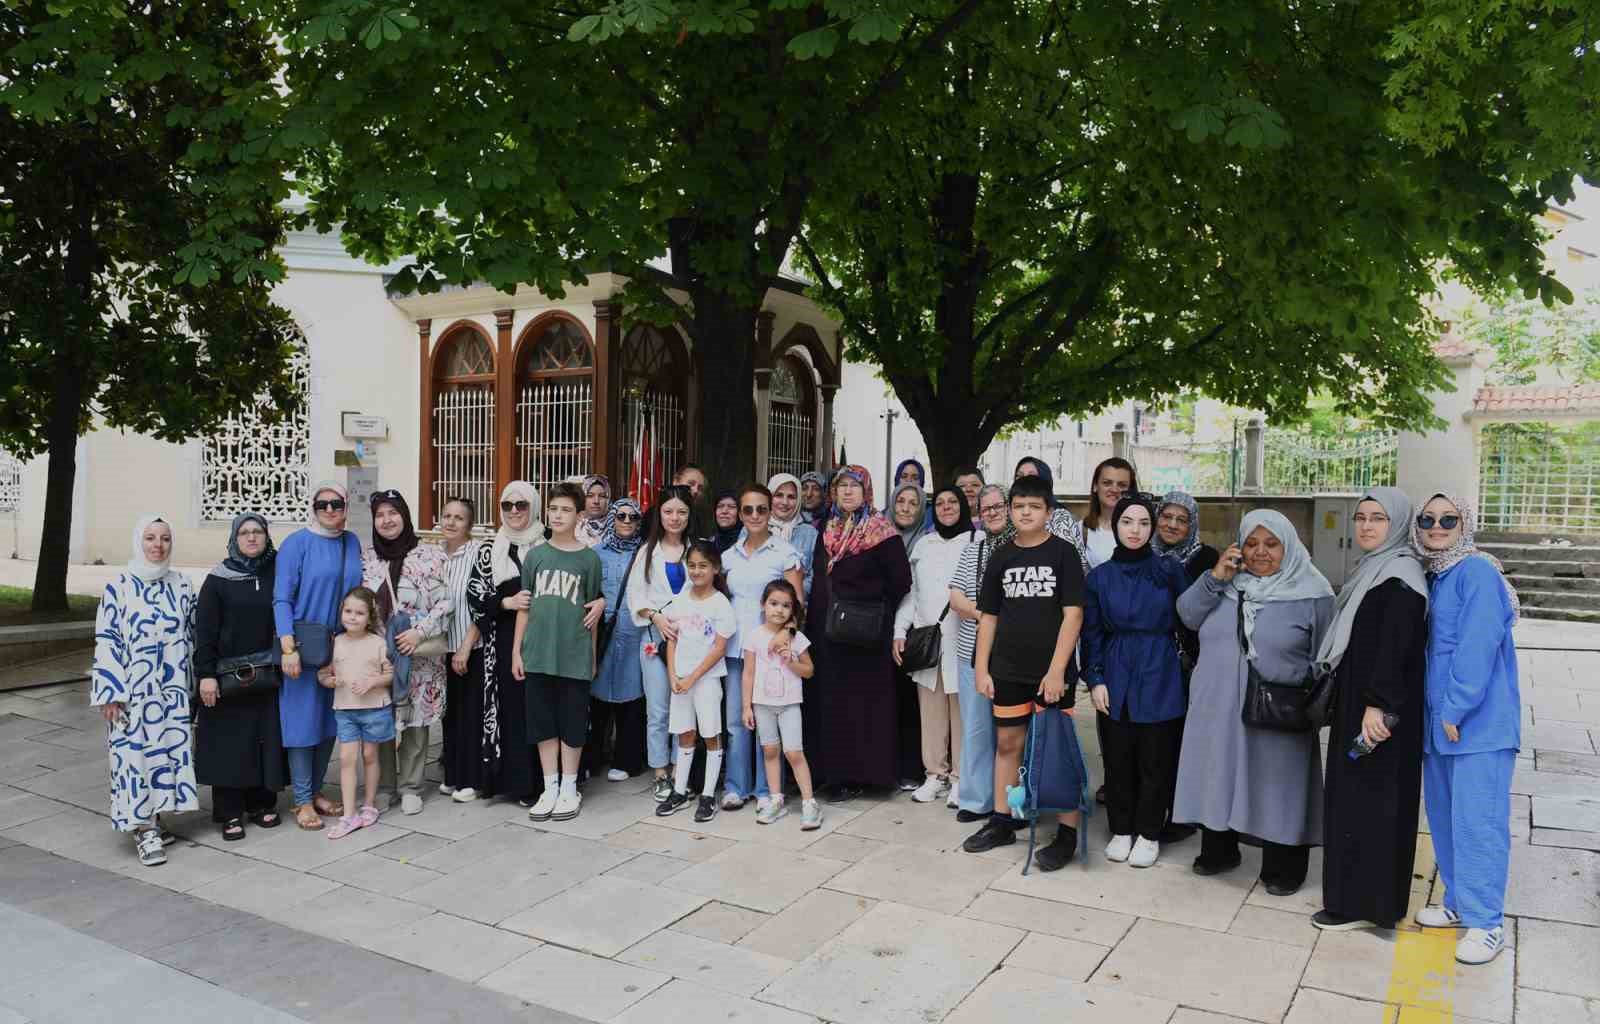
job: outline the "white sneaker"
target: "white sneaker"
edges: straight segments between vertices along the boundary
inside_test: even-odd
[[[456,788],[444,782],[441,782],[438,787],[438,792],[443,795],[453,795],[456,790]]]
[[[462,787],[454,790],[451,795],[452,801],[463,803],[471,802],[477,799],[478,795],[474,787]]]
[[[1504,927],[1497,927],[1493,929],[1470,928],[1459,941],[1456,948],[1456,960],[1462,964],[1473,965],[1485,964],[1493,960],[1504,946]]]
[[[607,780],[613,782],[619,782],[626,781],[629,777],[628,773],[619,769],[613,768],[607,772]]]
[[[416,794],[408,793],[403,795],[401,802],[401,809],[403,814],[410,815],[414,815],[420,813],[423,808],[423,802],[420,796]]]
[[[1415,916],[1415,922],[1420,926],[1426,928],[1455,928],[1460,926],[1461,920],[1458,914],[1446,907],[1440,906],[1426,906],[1419,910]]]
[[[927,803],[935,801],[942,795],[941,788],[945,783],[937,776],[930,775],[926,777],[923,783],[911,793],[911,800],[920,803]]]
[[[569,795],[564,793],[559,796],[549,817],[553,821],[563,821],[570,820],[578,816],[582,801],[581,794],[574,792]]]
[[[740,809],[746,804],[746,800],[730,790],[725,793],[721,802],[722,809],[731,811]]]
[[[1152,866],[1157,862],[1160,852],[1160,843],[1140,836],[1135,842],[1126,860],[1129,865],[1136,868],[1147,868]]]
[[[1115,862],[1124,862],[1129,859],[1133,844],[1133,835],[1114,835],[1105,848],[1105,855],[1108,860]]]
[[[556,808],[558,797],[558,790],[554,787],[547,787],[543,792],[536,803],[529,809],[528,816],[531,820],[538,822],[550,820]]]
[[[958,786],[953,783],[949,785],[946,795],[946,807],[949,809],[959,809],[958,790]]]
[[[767,810],[774,802],[774,799],[771,795],[764,797],[759,797],[756,799],[755,808],[758,816]],[[780,796],[779,801],[783,799]]]
[[[801,831],[809,831],[818,829],[822,822],[822,813],[816,799],[802,801],[802,814]]]
[[[763,799],[758,807],[756,818],[757,823],[763,825],[772,824],[788,814],[786,802],[782,797]]]

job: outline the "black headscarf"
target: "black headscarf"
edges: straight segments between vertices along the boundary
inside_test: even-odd
[[[1036,457],[1028,456],[1019,460],[1014,470],[1013,479],[1017,479],[1015,470],[1019,470],[1024,464],[1031,464],[1036,470],[1037,474],[1049,487],[1049,493],[1046,499],[1047,509],[1053,509],[1056,503],[1054,495],[1053,472],[1048,464]]]
[[[1154,556],[1152,542],[1155,535],[1156,508],[1151,496],[1140,493],[1127,494],[1117,502],[1111,518],[1111,526],[1116,545],[1112,558],[1119,562],[1134,562],[1143,561]],[[1135,506],[1143,507],[1149,514],[1151,531],[1144,544],[1136,548],[1130,548],[1124,545],[1118,525],[1122,516],[1126,510]]]
[[[228,544],[228,556],[211,570],[211,574],[230,581],[244,580],[257,578],[272,567],[275,561],[276,550],[270,534],[270,528],[266,519],[258,513],[246,512],[235,517],[231,526]],[[260,555],[250,558],[243,555],[239,545],[238,533],[246,522],[256,522],[267,534],[265,547]]]
[[[392,540],[388,540],[379,535],[374,524],[372,536],[373,550],[377,557],[387,562],[392,590],[397,595],[405,557],[419,545],[420,541],[415,531],[409,506],[399,491],[391,489],[372,493],[370,507],[374,517],[381,505],[388,504],[393,506],[402,518],[403,526],[401,533]],[[384,603],[385,597],[380,593],[380,604]]]
[[[936,490],[930,503],[930,510],[935,507],[940,496],[947,493],[954,494],[959,502],[959,514],[955,523],[949,526],[940,523],[936,509],[933,513],[933,525],[941,538],[950,539],[972,532],[972,514],[964,493],[958,488],[952,485],[945,485]]]
[[[710,538],[714,543],[719,554],[731,548],[738,538],[742,530],[742,525],[738,515],[739,492],[732,490],[724,490],[717,493],[711,505],[713,533]],[[725,499],[731,499],[736,505],[736,518],[732,527],[723,527],[715,521],[715,508]]]

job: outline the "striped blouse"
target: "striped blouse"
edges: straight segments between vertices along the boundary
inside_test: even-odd
[[[447,555],[445,573],[452,613],[448,633],[448,645],[451,652],[458,651],[465,642],[467,633],[474,620],[467,601],[467,587],[472,568],[476,561],[479,547],[487,542],[480,540],[470,540],[452,555]]]

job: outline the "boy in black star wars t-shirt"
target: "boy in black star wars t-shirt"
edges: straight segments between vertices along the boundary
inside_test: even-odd
[[[988,822],[963,844],[968,852],[980,852],[1014,842],[1018,822],[1007,814],[1006,788],[1016,785],[1029,722],[1036,704],[1052,708],[1068,694],[1076,674],[1074,655],[1083,619],[1084,580],[1079,553],[1071,543],[1048,533],[1050,486],[1038,476],[1024,476],[1013,482],[1009,502],[1016,538],[992,557],[980,587],[977,603],[980,614],[975,655],[977,691],[992,700],[996,728],[995,811]],[[1077,848],[1077,812],[1058,815],[1060,826],[1053,842],[1035,853],[1035,865],[1046,871],[1066,865]]]

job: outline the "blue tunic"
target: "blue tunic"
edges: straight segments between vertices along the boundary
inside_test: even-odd
[[[279,548],[275,564],[274,607],[275,628],[279,637],[291,635],[295,621],[316,621],[337,628],[339,602],[343,595],[362,582],[361,546],[353,534],[345,533],[337,538],[322,537],[304,528],[288,536]],[[306,668],[299,676],[284,678],[278,706],[284,747],[312,747],[336,734],[332,707],[333,691],[318,684],[315,669]]]
[[[1175,559],[1153,556],[1142,560],[1123,562],[1107,560],[1088,573],[1082,641],[1083,678],[1089,686],[1104,684],[1109,692],[1110,717],[1118,721],[1157,723],[1184,717],[1187,701],[1175,634],[1179,623],[1175,604],[1189,584],[1183,565]]]
[[[591,697],[610,703],[624,703],[640,699],[643,695],[642,670],[639,657],[639,630],[630,614],[619,614],[625,609],[624,576],[633,554],[601,546],[594,549],[602,564],[602,595],[606,601],[605,615],[608,620],[615,618],[616,624],[591,689]]]
[[[1455,755],[1519,749],[1521,722],[1518,667],[1512,633],[1513,615],[1499,569],[1482,557],[1468,557],[1430,581],[1429,632],[1425,693],[1428,718],[1424,750],[1431,754]],[[1450,743],[1441,728],[1445,722],[1459,727],[1460,742]]]

